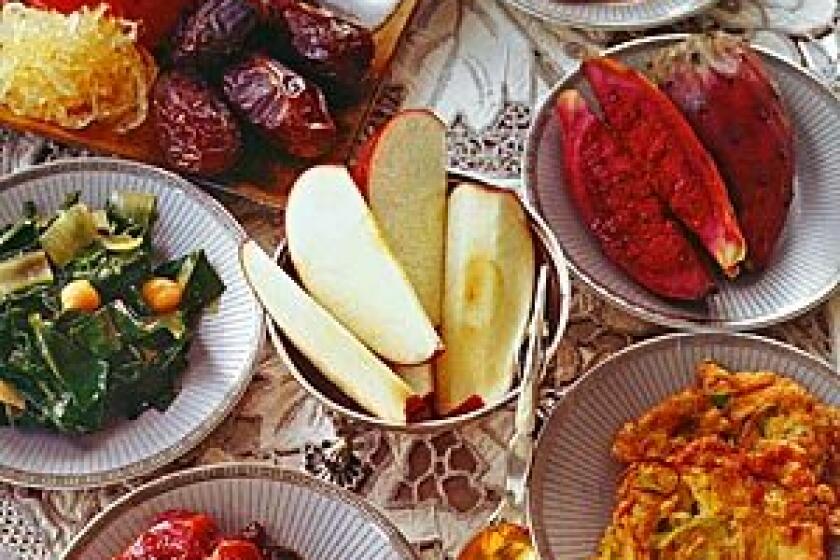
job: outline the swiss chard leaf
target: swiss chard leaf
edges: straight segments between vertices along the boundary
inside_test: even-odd
[[[176,383],[178,376],[186,367],[186,355],[189,342],[186,338],[153,351],[151,348],[133,347],[128,359],[124,359],[114,370],[109,398],[110,414],[132,418],[138,415],[150,407],[163,410],[170,405],[176,394]]]
[[[25,219],[6,228],[0,235],[0,261],[8,259],[22,253],[36,250],[39,246],[39,234],[38,227],[34,219]]]
[[[109,359],[123,349],[123,343],[122,338],[113,318],[113,304],[105,305],[93,314],[83,314],[65,329],[74,343],[89,350],[96,358]]]
[[[68,279],[87,279],[97,288],[103,300],[107,301],[119,297],[151,274],[152,267],[150,255],[146,249],[142,248],[129,252],[109,254],[101,245],[95,244],[86,250],[86,252],[67,266],[64,272]]]
[[[141,317],[132,312],[122,301],[118,300],[109,304],[112,320],[122,339],[129,344],[140,343],[157,347],[162,347],[184,337],[186,333],[186,329],[181,312],[176,312],[169,315],[154,317]]]
[[[32,315],[29,321],[41,356],[52,376],[53,385],[60,391],[56,404],[58,408],[53,415],[60,413],[63,426],[73,426],[79,431],[87,431],[99,428],[104,420],[104,403],[108,380],[109,366],[108,362],[98,358],[85,349],[77,345],[66,335],[38,315]]]
[[[113,225],[114,233],[129,235],[136,237],[148,237],[157,214],[157,204],[156,197],[145,193],[125,192],[114,192],[109,199],[106,209],[109,220]]]

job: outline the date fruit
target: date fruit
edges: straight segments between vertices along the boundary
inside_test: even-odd
[[[273,54],[290,64],[309,78],[321,85],[332,100],[341,101],[350,100],[358,96],[369,75],[375,52],[373,37],[370,31],[327,10],[300,2],[285,2],[273,10],[273,18],[282,41],[277,42],[278,49]]]
[[[206,67],[218,67],[243,51],[246,43],[258,23],[259,13],[257,7],[248,0],[205,0],[196,11],[177,28],[173,39],[172,58],[175,65]]]
[[[335,140],[337,131],[323,95],[319,88],[279,62],[261,54],[256,54],[225,72],[223,79],[224,92],[232,106],[263,134],[270,142],[293,156],[310,159],[323,155],[330,149]]]
[[[201,80],[181,71],[173,71],[160,76],[155,85],[152,100],[152,111],[158,140],[166,160],[170,165],[182,171],[207,176],[219,174],[230,169],[236,163],[242,148],[241,132],[237,120],[219,95]]]

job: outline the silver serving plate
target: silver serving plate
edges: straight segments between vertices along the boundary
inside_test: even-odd
[[[402,425],[385,421],[373,416],[361,409],[325,378],[311,362],[294,347],[269,319],[268,330],[271,339],[280,357],[291,373],[307,392],[333,411],[355,421],[387,430],[415,433],[428,433],[448,430],[479,419],[510,404],[519,396],[521,380],[517,379],[508,393],[500,400],[475,411],[443,419],[419,422]],[[549,267],[546,313],[549,332],[544,358],[547,362],[554,356],[567,323],[571,298],[571,289],[566,263],[549,228],[531,206],[522,200],[523,207],[529,220],[534,239],[537,256],[535,265],[537,269],[544,263]],[[488,184],[483,177],[462,172],[450,173],[450,182],[453,186],[460,181],[484,183],[489,188],[512,189]],[[284,241],[277,249],[274,257],[294,279],[296,275]]]
[[[579,67],[564,77],[539,105],[526,145],[523,168],[528,197],[541,212],[554,233],[574,273],[610,302],[646,320],[674,328],[695,331],[734,331],[760,328],[790,319],[816,306],[829,296],[840,280],[840,106],[838,98],[812,73],[761,47],[755,47],[776,82],[793,122],[796,135],[795,195],[782,236],[777,246],[774,259],[763,273],[744,273],[736,282],[718,278],[719,291],[706,298],[704,304],[686,304],[662,299],[637,284],[604,256],[596,240],[582,221],[564,187],[560,130],[553,113],[556,97],[563,89],[576,88],[592,98]],[[684,39],[687,35],[676,34],[646,38],[624,44],[603,53],[637,67],[643,67],[657,50]]]
[[[789,345],[752,335],[738,334],[706,333],[665,335],[624,349],[587,373],[575,383],[557,406],[544,428],[537,445],[528,496],[530,525],[540,558],[563,560],[590,558],[610,521],[618,483],[623,467],[611,456],[611,446],[616,433],[625,422],[637,418],[654,405],[694,383],[696,363],[710,358],[732,370],[748,371],[767,370],[786,375],[802,385],[818,398],[832,406],[840,406],[840,377],[825,362]],[[840,541],[834,539],[830,547],[829,560],[840,560]]]
[[[538,18],[557,24],[616,31],[641,29],[671,23],[697,14],[715,5],[718,0],[635,0],[595,1],[581,0],[569,2],[560,0],[505,0],[510,4]]]
[[[61,556],[61,560],[113,559],[150,526],[153,518],[164,511],[178,509],[208,514],[216,520],[225,535],[235,535],[253,520],[263,525],[272,544],[293,549],[305,559],[346,559],[352,550],[352,558],[360,560],[418,560],[416,554],[398,530],[374,507],[350,492],[302,474],[272,466],[234,463],[186,470],[154,481],[122,497],[91,521],[73,540]]]
[[[134,420],[121,420],[96,433],[82,436],[59,435],[44,431],[0,428],[0,480],[33,487],[76,488],[107,485],[152,472],[171,462],[196,446],[225,418],[248,386],[264,335],[264,315],[238,264],[238,247],[247,235],[233,217],[215,200],[175,174],[146,165],[109,158],[85,158],[39,165],[0,179],[0,225],[20,219],[24,201],[33,200],[44,215],[55,212],[67,194],[80,190],[82,201],[95,208],[103,208],[112,190],[149,192],[158,196],[158,219],[155,230],[154,246],[164,257],[173,258],[202,248],[227,285],[216,312],[204,314],[197,328],[187,369],[181,377],[179,393],[168,409],[162,412],[150,410]]]

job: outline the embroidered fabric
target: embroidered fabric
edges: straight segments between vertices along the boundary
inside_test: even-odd
[[[491,513],[500,495],[504,466],[504,450],[511,431],[512,410],[504,411],[457,431],[433,436],[411,436],[368,430],[331,415],[297,385],[271,349],[267,347],[248,391],[235,411],[201,447],[166,470],[232,460],[263,461],[301,470],[306,463],[305,448],[339,435],[349,441],[366,475],[359,482],[359,492],[386,512],[426,558],[451,557]],[[449,124],[450,166],[508,179],[517,177],[533,104],[572,63],[582,44],[608,45],[629,38],[630,34],[589,33],[546,25],[501,3],[473,0],[424,1],[365,129],[369,132],[401,106],[432,106]],[[697,30],[718,26],[766,30],[757,36],[761,42],[793,58],[800,57],[840,89],[837,61],[836,2],[829,0],[801,2],[725,0],[710,13],[668,29]],[[0,558],[15,557],[25,560],[53,558],[94,514],[112,500],[144,480],[105,489],[80,492],[30,490],[0,485]],[[575,285],[570,322],[547,381],[548,386],[566,385],[587,369],[628,344],[662,331],[614,308],[580,285]],[[0,131],[0,169],[3,173],[59,157],[85,154],[32,136]],[[763,332],[825,358],[831,355],[830,325],[820,308],[796,320]],[[226,195],[219,195],[232,212],[266,248],[279,242],[282,218],[263,207]],[[311,451],[310,465],[324,459]]]

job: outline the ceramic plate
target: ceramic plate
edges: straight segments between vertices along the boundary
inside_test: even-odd
[[[766,50],[756,47],[777,84],[793,121],[797,159],[793,201],[782,236],[776,248],[775,257],[763,273],[745,275],[734,283],[718,277],[719,292],[707,297],[705,305],[673,303],[660,298],[638,285],[604,256],[596,240],[582,222],[564,187],[559,129],[552,112],[557,93],[568,88],[578,88],[588,94],[588,88],[579,70],[574,71],[558,84],[541,104],[528,138],[524,163],[524,171],[528,192],[556,235],[573,271],[605,298],[644,319],[672,327],[690,330],[716,330],[723,331],[753,329],[787,320],[817,305],[831,293],[840,279],[840,238],[837,234],[837,225],[840,221],[840,102],[821,82],[810,73]],[[640,68],[657,49],[672,44],[685,36],[669,35],[638,40],[606,52],[610,55]]]
[[[747,371],[765,369],[781,373],[794,379],[826,403],[840,407],[840,377],[826,364],[791,346],[752,335],[707,333],[703,334],[675,334],[654,339],[625,349],[583,376],[560,403],[546,424],[537,446],[528,498],[530,519],[536,544],[541,558],[556,560],[580,560],[591,557],[610,519],[617,484],[622,468],[612,457],[610,450],[615,433],[627,421],[635,418],[667,397],[694,383],[696,364],[705,359],[712,359],[731,369]],[[840,560],[840,542],[836,538],[832,544],[830,560]]]
[[[424,433],[448,430],[483,417],[512,402],[519,393],[519,387],[516,383],[502,399],[472,412],[442,419],[412,423],[402,425],[381,420],[364,411],[323,376],[318,369],[287,340],[270,320],[268,330],[276,350],[294,377],[311,395],[336,412],[372,426],[388,430]],[[547,318],[549,333],[546,344],[546,361],[553,358],[566,327],[571,299],[571,286],[565,260],[559,250],[553,235],[541,217],[528,204],[522,203],[530,223],[537,257],[536,267],[545,264],[549,267]],[[296,277],[284,242],[277,250],[275,256],[288,273]],[[458,172],[457,177],[450,172],[450,184],[465,181],[483,183],[483,178],[469,173]]]
[[[353,494],[302,474],[269,466],[230,464],[185,471],[153,482],[120,499],[93,520],[74,540],[62,556],[62,560],[86,560],[111,558],[118,554],[148,527],[155,514],[171,509],[185,509],[209,514],[216,520],[224,533],[234,534],[254,520],[263,524],[272,543],[293,549],[306,560],[417,560],[415,554],[395,527],[380,513]]]
[[[639,29],[661,25],[691,16],[716,4],[716,0],[633,0],[601,1],[579,0],[575,1],[547,0],[506,0],[511,4],[537,17],[554,23],[615,30]]]
[[[181,379],[181,388],[176,399],[165,412],[148,411],[136,420],[119,422],[104,431],[80,437],[71,437],[39,431],[23,431],[0,428],[0,478],[19,484],[43,487],[76,487],[102,485],[149,472],[170,462],[196,445],[222,420],[236,402],[248,383],[263,335],[263,314],[240,269],[237,257],[239,244],[245,237],[244,231],[218,203],[176,175],[144,165],[111,159],[88,159],[53,163],[26,170],[0,180],[0,225],[18,220],[24,201],[33,200],[44,214],[54,213],[67,193],[80,191],[82,200],[92,207],[102,208],[112,190],[139,191],[157,194],[159,218],[155,230],[154,244],[164,258],[173,258],[203,247],[227,287],[216,312],[203,314],[189,357],[190,366]]]

